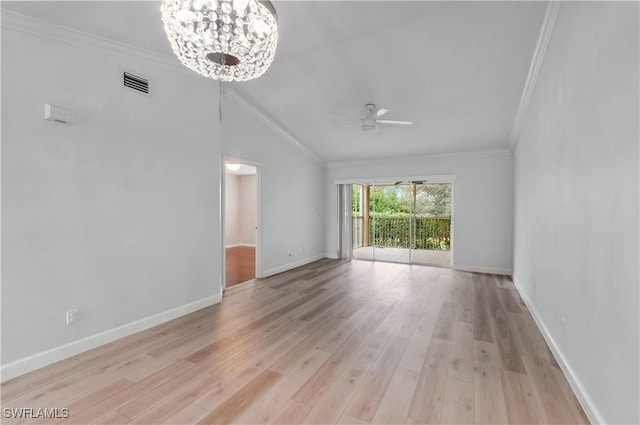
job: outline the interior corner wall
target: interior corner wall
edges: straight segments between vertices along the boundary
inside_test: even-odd
[[[454,155],[435,155],[427,157],[360,163],[328,169],[325,184],[325,199],[327,219],[326,245],[333,258],[337,255],[339,240],[338,229],[337,180],[351,180],[373,178],[389,178],[389,182],[395,182],[397,177],[425,177],[431,175],[454,175],[452,213],[453,231],[452,240],[453,260],[452,267],[467,270],[510,274],[512,267],[512,258],[513,182],[512,157],[509,152],[487,152],[485,153]]]
[[[2,92],[2,359],[4,380],[5,366],[98,335],[157,315],[220,296],[220,244],[219,219],[220,151],[217,115],[218,85],[210,79],[95,49],[2,28]],[[144,96],[121,87],[121,67],[150,78],[152,96]],[[71,109],[76,113],[73,126],[43,120],[45,102]],[[66,326],[66,310],[78,309],[77,323]]]
[[[639,138],[639,74],[639,4],[635,2],[562,2],[515,152],[515,233],[514,278],[551,340],[592,421],[608,423],[640,423],[639,358]]]
[[[258,223],[261,233],[262,276],[281,272],[293,267],[324,257],[324,226],[325,222],[324,189],[324,167],[316,160],[292,144],[231,98],[223,95],[221,128],[222,140],[222,154],[232,157],[260,164],[260,176],[261,216]]]

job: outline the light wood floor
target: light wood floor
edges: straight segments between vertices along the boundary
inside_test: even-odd
[[[226,277],[226,287],[228,288],[236,284],[251,280],[255,278],[255,247],[238,246],[238,247],[226,248],[226,265],[225,269]]]
[[[228,290],[222,303],[15,379],[2,386],[2,408],[21,407],[69,408],[69,419],[25,422],[89,424],[163,423],[178,424],[209,423],[415,424],[420,423],[587,423],[587,419],[508,277],[452,271],[448,269],[383,263],[322,261],[267,279],[238,285]]]

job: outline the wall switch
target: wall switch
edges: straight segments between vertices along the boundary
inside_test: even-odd
[[[73,310],[68,310],[66,313],[66,324],[69,325],[70,325],[76,322],[77,321],[78,311],[77,309],[71,309]]]
[[[293,252],[292,251],[288,251],[287,254],[287,255],[291,257],[292,255],[293,257]]]

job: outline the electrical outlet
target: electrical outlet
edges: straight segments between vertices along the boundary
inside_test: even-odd
[[[66,313],[66,324],[69,325],[70,325],[76,322],[78,317],[78,310],[76,309],[71,309],[73,310],[68,310]]]

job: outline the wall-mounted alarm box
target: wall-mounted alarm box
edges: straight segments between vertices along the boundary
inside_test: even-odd
[[[46,120],[58,122],[71,125],[74,119],[74,114],[72,110],[68,109],[58,106],[49,104],[45,104],[44,111],[44,117]]]

